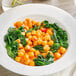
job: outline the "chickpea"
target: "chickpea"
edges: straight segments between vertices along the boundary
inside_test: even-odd
[[[32,45],[32,41],[28,41],[27,45],[28,43],[28,45]]]
[[[37,56],[41,53],[37,50],[33,53],[35,53],[35,56]]]
[[[20,43],[20,39],[15,40],[19,43]]]
[[[32,41],[37,41],[37,37],[36,36],[32,36]]]
[[[22,26],[22,22],[20,21],[18,21],[13,25],[18,28]]]
[[[30,66],[35,66],[35,63],[32,59],[29,63]]]
[[[31,52],[35,52],[36,50],[33,48],[30,49]]]
[[[61,54],[57,52],[54,54],[55,58],[59,59],[61,56]]]
[[[21,57],[16,56],[15,61],[20,62],[21,58]]]
[[[50,35],[54,34],[53,33],[51,30],[47,30],[47,33]]]
[[[27,37],[31,36],[31,32],[29,32],[26,34],[26,38]]]
[[[42,45],[45,46],[43,45],[47,45],[47,41],[42,41]]]
[[[64,47],[60,47],[60,53],[63,54],[67,51],[66,50]]]
[[[29,59],[29,55],[26,53],[25,52],[24,59],[24,60],[28,60]]]
[[[27,26],[27,21],[23,21],[24,26]]]
[[[23,45],[21,44],[19,44],[18,48],[19,46],[19,49],[23,48]]]
[[[30,50],[32,48],[28,45],[26,45],[25,48],[25,50]]]
[[[32,32],[32,35],[36,35],[36,31],[34,29]]]
[[[31,21],[31,22],[33,26],[36,22],[34,20]]]
[[[18,56],[20,57],[24,55],[24,53],[22,52],[18,52]]]
[[[26,40],[27,44],[29,41],[29,39],[27,37]]]
[[[47,54],[48,53],[42,53],[42,56],[45,58]]]
[[[40,45],[42,44],[42,40],[39,38],[37,42],[39,46]]]
[[[34,52],[28,52],[29,57],[34,57]]]
[[[32,36],[29,36],[28,39],[31,40],[32,40]]]
[[[37,41],[34,41],[33,44],[33,46],[36,46],[37,45]]]
[[[50,47],[47,45],[46,44],[43,48],[43,50],[47,52],[48,51],[50,50]]]
[[[50,51],[50,54],[53,56],[54,55],[52,51]]]
[[[40,22],[38,22],[34,23],[38,26],[40,26]]]
[[[52,46],[54,43],[53,39],[52,41],[51,39],[48,43],[49,46]]]
[[[20,49],[19,51],[18,49],[18,52],[22,52],[25,53],[25,50],[24,49]]]
[[[28,26],[24,26],[24,29],[29,30],[29,27]]]
[[[27,65],[30,63],[30,59],[26,60],[25,59],[24,64]]]

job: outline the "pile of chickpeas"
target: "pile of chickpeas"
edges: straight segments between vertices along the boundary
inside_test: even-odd
[[[14,25],[17,29],[22,26],[24,26],[25,31],[21,33],[23,34],[21,35],[25,35],[27,44],[25,47],[20,43],[20,39],[15,40],[19,43],[19,45],[18,56],[16,56],[15,61],[16,61],[23,64],[31,66],[35,66],[35,62],[32,60],[38,57],[37,56],[41,54],[41,56],[42,54],[45,58],[48,53],[49,51],[51,55],[54,55],[54,61],[55,61],[61,57],[66,51],[67,50],[63,47],[60,47],[56,53],[52,53],[52,51],[50,51],[50,47],[54,44],[54,41],[50,39],[52,38],[49,36],[53,35],[53,31],[52,28],[44,28],[42,27],[38,30],[33,30],[30,32],[26,33],[26,31],[27,31],[31,28],[33,28],[33,25],[40,26],[41,26],[41,23],[39,22],[37,22],[28,18],[26,19],[22,22],[21,21],[17,21]],[[41,53],[40,51],[33,48],[33,47],[37,45],[42,45],[43,47],[43,51],[44,49],[45,53]]]

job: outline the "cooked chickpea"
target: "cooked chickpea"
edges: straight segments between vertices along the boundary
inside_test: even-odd
[[[15,40],[19,43],[20,43],[20,39]]]
[[[23,21],[24,26],[27,26],[27,21]]]
[[[31,52],[35,52],[36,50],[33,48],[30,49]]]
[[[36,57],[38,55],[41,53],[37,50],[34,52]]]
[[[18,49],[18,52],[22,52],[25,53],[25,50],[24,49],[20,49],[19,51]]]
[[[21,58],[21,57],[16,56],[15,61],[20,62]]]
[[[27,44],[29,41],[29,39],[27,37],[26,40]]]
[[[29,27],[28,26],[24,26],[24,29],[29,30]]]
[[[63,54],[67,51],[66,50],[64,47],[60,47],[60,53]]]
[[[18,21],[13,25],[18,28],[22,26],[22,22],[20,21]]]
[[[22,52],[18,52],[18,56],[20,57],[24,55],[24,53]]]
[[[31,21],[32,25],[33,25],[37,22],[33,20]]]
[[[28,39],[31,40],[32,40],[32,36],[29,36]]]
[[[25,48],[25,50],[30,50],[32,48],[28,45],[26,45]]]
[[[41,55],[43,55],[44,59],[46,57],[47,53],[42,53]]]
[[[58,59],[61,57],[61,54],[57,52],[53,55]]]
[[[39,37],[41,36],[42,32],[39,30],[36,31],[36,36]]]
[[[54,33],[50,30],[47,30],[47,33],[51,35]]]
[[[47,45],[46,44],[43,48],[43,50],[47,52],[48,51],[50,50],[50,47]]]
[[[48,43],[49,46],[52,46],[54,43],[53,39],[52,41],[51,39]]]
[[[35,63],[32,59],[29,63],[30,66],[35,66]]]
[[[23,45],[21,44],[19,44],[18,48],[19,46],[19,49],[23,48]]]
[[[28,45],[32,45],[32,41],[28,41],[27,45],[28,43]]]
[[[24,64],[27,65],[30,63],[30,59],[26,60],[25,59]]]
[[[56,61],[57,60],[54,56],[54,61]]]
[[[28,52],[29,57],[34,57],[34,52]]]
[[[47,45],[47,41],[42,41],[42,45],[45,46],[43,45]]]
[[[52,51],[49,52],[51,53],[49,54],[54,55]]]
[[[24,60],[28,60],[29,58],[29,56],[26,52],[24,55]]]
[[[31,36],[31,32],[29,32],[26,34],[26,38],[27,37]]]
[[[39,44],[37,45],[41,45],[42,44],[42,40],[40,39],[38,39],[37,43]]]
[[[36,31],[34,29],[32,32],[32,35],[36,35]]]
[[[33,44],[33,46],[36,46],[37,45],[37,41],[34,41]]]
[[[38,26],[40,26],[40,22],[38,22],[34,23]]]
[[[37,37],[36,36],[32,36],[32,41],[37,41]]]

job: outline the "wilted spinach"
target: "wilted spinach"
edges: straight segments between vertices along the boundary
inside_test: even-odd
[[[33,47],[35,49],[40,51],[41,52],[46,52],[43,50],[43,46],[41,45],[37,45]]]
[[[38,55],[38,57],[34,59],[36,67],[37,66],[41,66],[50,64],[54,62],[54,56],[52,56],[49,52],[46,57],[45,59],[42,55]]]

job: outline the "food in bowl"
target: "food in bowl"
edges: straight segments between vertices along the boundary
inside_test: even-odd
[[[23,64],[31,66],[40,66],[47,65],[53,63],[57,60],[61,58],[66,52],[69,44],[68,43],[68,36],[66,31],[58,26],[56,23],[52,23],[52,24],[50,23],[46,20],[45,20],[40,23],[41,22],[37,22],[28,18],[27,18],[23,21],[24,22],[18,21],[14,23],[14,27],[11,27],[8,29],[8,33],[5,35],[4,40],[6,44],[6,46],[5,46],[7,50],[8,55],[13,59],[18,62],[22,64]]]

